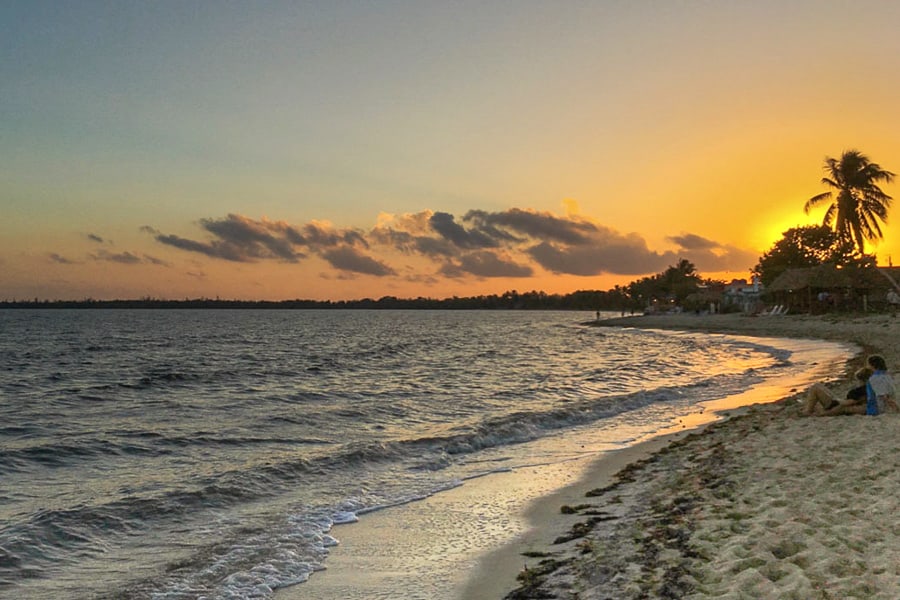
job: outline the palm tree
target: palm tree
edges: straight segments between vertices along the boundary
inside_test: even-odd
[[[808,214],[812,208],[830,201],[823,220],[823,225],[832,228],[841,239],[852,242],[860,255],[864,254],[865,242],[879,240],[883,237],[879,222],[886,223],[888,211],[892,198],[883,192],[877,184],[881,182],[892,183],[895,174],[885,170],[857,150],[850,150],[844,152],[839,160],[826,156],[824,168],[827,175],[820,181],[833,190],[812,197],[804,204],[804,211]]]

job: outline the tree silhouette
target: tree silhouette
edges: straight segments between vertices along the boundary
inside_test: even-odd
[[[833,229],[841,239],[852,242],[859,254],[863,256],[866,241],[876,241],[883,237],[879,222],[885,223],[892,198],[883,192],[878,183],[892,183],[895,174],[882,168],[856,149],[843,152],[840,160],[826,156],[824,168],[827,175],[820,182],[833,189],[812,197],[804,204],[804,211],[808,214],[811,209],[829,202],[822,224]]]
[[[647,306],[659,302],[667,302],[675,304],[681,304],[690,295],[697,292],[702,282],[701,277],[697,274],[695,265],[691,261],[682,258],[676,264],[669,267],[664,271],[655,275],[642,278],[629,284],[626,289],[629,296],[637,306]]]
[[[866,257],[857,258],[853,241],[843,239],[826,225],[813,225],[788,229],[782,233],[783,237],[761,256],[758,263],[750,272],[759,277],[764,286],[770,285],[780,275],[790,268],[806,268],[828,263],[841,266],[863,266]]]

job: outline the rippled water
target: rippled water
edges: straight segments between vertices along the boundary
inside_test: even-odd
[[[331,524],[457,485],[460,480],[535,460],[533,442],[579,429],[596,436],[588,447],[557,445],[551,460],[627,442],[636,431],[649,432],[707,400],[735,393],[785,371],[811,368],[792,361],[792,351],[738,338],[584,327],[585,314],[553,312],[0,310],[0,597],[26,598],[270,598],[274,587],[302,581],[326,559]]]

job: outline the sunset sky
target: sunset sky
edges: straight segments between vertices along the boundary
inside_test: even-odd
[[[746,278],[760,255],[789,227],[820,222],[824,211],[804,215],[803,202],[822,191],[823,159],[856,148],[887,169],[900,174],[900,3],[861,1],[594,1],[399,2],[81,1],[7,0],[0,10],[0,299],[166,298],[321,299],[474,295],[538,289],[553,293],[610,288],[662,270],[684,256],[704,275],[721,279]],[[875,250],[880,264],[900,263],[899,203]],[[897,198],[897,183],[883,190]]]

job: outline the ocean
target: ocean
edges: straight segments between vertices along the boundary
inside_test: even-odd
[[[595,313],[499,311],[107,310],[0,310],[0,597],[23,599],[129,599],[272,598],[275,589],[301,583],[327,565],[329,549],[339,541],[334,525],[366,518],[365,514],[441,493],[471,479],[537,464],[560,463],[621,448],[653,435],[717,400],[771,384],[775,399],[813,380],[838,378],[853,348],[832,343],[585,326]]]

